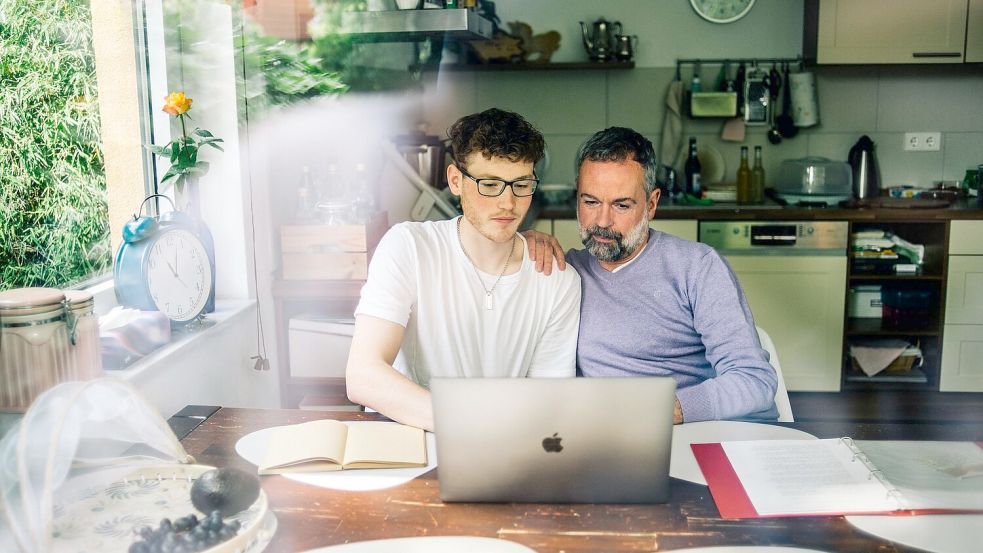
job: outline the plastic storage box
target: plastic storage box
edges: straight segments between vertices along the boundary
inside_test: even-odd
[[[859,318],[881,318],[883,313],[882,308],[882,285],[857,285],[849,290],[848,301],[848,316]]]
[[[289,343],[290,373],[291,377],[338,378],[344,377],[354,326],[354,320],[333,318],[315,314],[303,314],[290,319],[289,324]]]

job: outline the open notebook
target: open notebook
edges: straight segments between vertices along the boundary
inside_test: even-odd
[[[983,445],[971,442],[917,441],[855,441],[849,438],[817,440],[740,441],[691,445],[722,518],[742,518],[855,514],[929,514],[959,512],[983,512]]]
[[[362,422],[350,425],[340,421],[325,419],[273,428],[268,449],[259,468],[260,475],[294,472],[311,472],[356,469],[414,467],[427,466],[425,435],[422,429],[390,422]]]

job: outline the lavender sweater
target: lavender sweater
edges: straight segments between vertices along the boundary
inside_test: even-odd
[[[584,376],[671,376],[677,381],[677,394],[685,422],[742,418],[776,420],[778,415],[774,400],[777,376],[760,344],[749,307],[735,275],[714,248],[650,229],[647,247],[631,264],[614,273],[607,271],[585,250],[570,250],[566,258],[578,271],[582,280],[581,320],[577,356],[578,373]]]

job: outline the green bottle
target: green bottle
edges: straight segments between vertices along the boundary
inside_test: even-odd
[[[762,146],[755,146],[754,166],[751,172],[751,186],[750,203],[758,204],[762,203],[764,199],[765,173],[762,163]]]
[[[748,146],[741,146],[741,159],[739,168],[737,172],[736,192],[737,196],[737,202],[740,204],[746,204],[750,202],[751,198],[751,173],[748,162]]]

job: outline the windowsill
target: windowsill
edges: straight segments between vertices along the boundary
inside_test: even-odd
[[[127,381],[137,380],[141,375],[163,369],[175,355],[180,354],[188,348],[196,345],[219,332],[231,322],[246,316],[255,304],[256,300],[226,299],[217,301],[215,312],[208,314],[205,319],[204,327],[197,330],[185,330],[175,331],[172,335],[172,341],[123,369],[105,371],[107,376],[114,376]]]

